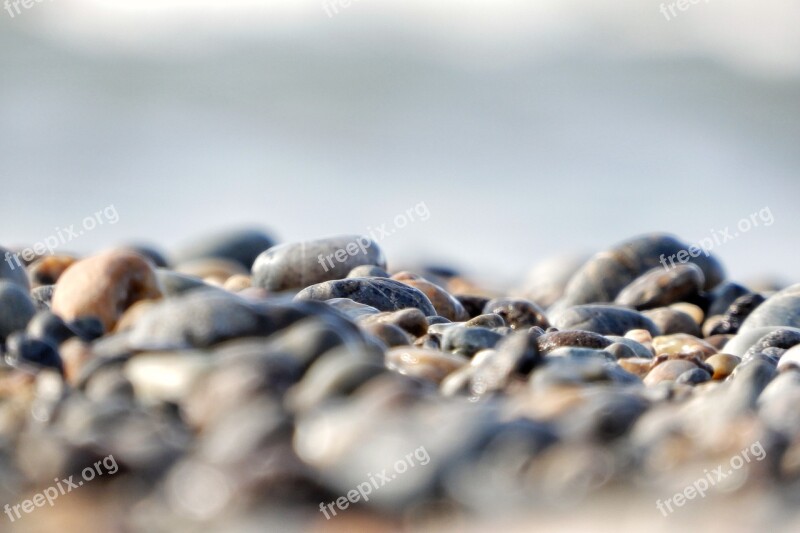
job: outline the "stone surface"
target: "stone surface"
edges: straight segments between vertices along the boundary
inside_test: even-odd
[[[296,300],[313,300],[324,301],[335,298],[348,298],[359,303],[371,306],[381,311],[395,311],[408,308],[414,308],[418,309],[427,316],[432,316],[437,314],[429,299],[420,291],[401,282],[395,280],[379,278],[352,278],[325,282],[305,288],[296,295]]]
[[[702,269],[691,263],[677,265],[673,268],[665,269],[660,266],[647,271],[622,289],[616,297],[615,304],[629,306],[639,310],[650,309],[667,306],[673,303],[695,299],[706,284]]]
[[[661,332],[651,320],[640,313],[626,308],[603,305],[579,305],[564,310],[553,319],[553,325],[559,329],[585,330],[603,335],[625,335],[629,330],[644,329],[653,335],[659,335]]]

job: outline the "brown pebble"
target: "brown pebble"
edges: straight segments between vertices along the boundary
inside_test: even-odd
[[[741,358],[734,355],[723,353],[717,353],[707,358],[705,362],[712,367],[713,371],[712,378],[715,380],[723,380],[731,374],[741,361]]]
[[[27,267],[27,272],[30,283],[32,289],[42,286],[55,284],[66,269],[76,262],[77,258],[70,256],[58,255],[48,256],[39,258]]]
[[[680,302],[672,304],[669,308],[685,313],[691,317],[697,325],[702,325],[705,318],[705,315],[702,309],[697,305],[685,302]]]
[[[367,324],[363,329],[382,340],[386,345],[391,347],[396,346],[410,345],[413,341],[410,335],[398,327],[392,324],[376,322],[378,323]]]
[[[68,383],[74,384],[77,380],[84,365],[93,358],[92,348],[90,344],[76,337],[74,337],[65,341],[60,345],[59,350],[63,362],[65,378]]]
[[[439,383],[448,375],[469,363],[466,357],[456,354],[443,352],[436,350],[406,347],[391,348],[386,354],[386,363],[388,367],[402,374],[423,378]]]
[[[465,321],[469,319],[469,315],[463,306],[457,299],[442,288],[430,282],[423,279],[394,279],[421,291],[427,296],[433,305],[438,315],[457,322]]]
[[[716,349],[706,342],[694,336],[681,333],[666,335],[655,337],[652,342],[656,355],[668,354],[666,355],[685,353],[694,353],[698,352],[703,354],[704,358],[717,353]]]
[[[618,359],[617,363],[625,370],[641,378],[644,378],[652,368],[652,359],[640,357],[630,357],[628,358]]]
[[[56,285],[51,306],[52,311],[68,322],[81,317],[94,316],[100,320],[107,331],[111,331],[124,311],[139,300],[160,298],[162,294],[153,268],[150,262],[138,254],[128,251],[112,250],[76,262],[64,272]]]
[[[642,329],[635,329],[627,332],[624,337],[634,340],[642,344],[650,343],[652,340],[652,336],[648,330]]]
[[[684,372],[698,368],[693,362],[683,359],[669,360],[655,366],[644,378],[644,384],[648,386],[652,386],[665,381],[674,381]]]
[[[235,274],[227,279],[223,284],[223,288],[229,291],[234,292],[238,292],[248,288],[252,287],[252,280],[251,276],[244,274]]]

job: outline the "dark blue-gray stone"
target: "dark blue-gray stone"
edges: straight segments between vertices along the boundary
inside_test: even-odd
[[[480,327],[469,327],[458,326],[447,329],[442,336],[442,350],[449,351],[463,355],[467,357],[471,357],[480,350],[488,348],[492,348],[502,339],[501,335],[491,330]]]
[[[28,295],[28,291],[19,284],[6,280],[0,280],[0,341],[4,341],[7,336],[16,331],[23,330],[36,312],[36,308],[32,300]]]
[[[427,296],[417,289],[392,279],[376,278],[350,278],[320,283],[307,287],[296,295],[295,300],[313,300],[324,301],[336,298],[348,298],[356,302],[373,307],[381,311],[395,311],[407,308],[417,308],[427,316],[433,316],[437,314],[433,306]]]
[[[662,334],[657,326],[649,319],[640,313],[626,308],[603,305],[579,305],[566,309],[553,319],[553,325],[560,330],[583,330],[605,335],[616,335],[623,336],[632,329],[646,329],[654,336]]]
[[[240,229],[218,233],[204,237],[186,246],[176,254],[176,263],[186,262],[191,260],[207,258],[217,258],[230,260],[238,263],[247,269],[251,268],[256,258],[264,251],[275,245],[274,239],[262,231],[255,229]]]

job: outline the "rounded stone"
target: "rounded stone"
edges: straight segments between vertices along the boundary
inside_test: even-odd
[[[745,320],[741,327],[742,331],[763,327],[782,326],[800,328],[800,282],[780,291],[771,296],[762,304],[755,308]]]
[[[762,327],[745,330],[739,332],[724,346],[724,352],[741,357],[743,357],[750,347],[760,340],[764,336],[775,331],[782,330],[790,330],[796,333],[800,333],[800,328],[788,328],[777,326],[770,327]]]
[[[68,339],[74,337],[76,334],[59,316],[49,311],[40,311],[32,318],[27,327],[27,333],[32,338],[46,340],[57,346]]]
[[[537,342],[539,353],[546,354],[557,348],[567,346],[597,349],[604,349],[611,345],[613,342],[602,335],[588,331],[580,330],[566,330],[547,333],[538,337]]]
[[[324,239],[282,244],[271,248],[260,254],[255,261],[252,268],[254,285],[275,292],[303,288],[328,281],[344,279],[356,266],[371,265],[386,269],[386,262],[383,252],[377,244],[366,237],[355,235],[345,235]]]
[[[693,362],[683,359],[666,360],[652,368],[643,380],[645,385],[652,386],[665,381],[676,381],[681,374],[699,368]]]
[[[19,284],[3,279],[0,282],[0,341],[4,341],[9,335],[16,331],[23,330],[36,313],[36,308],[32,299],[28,296],[27,291]]]
[[[713,374],[712,378],[715,380],[721,380],[726,378],[731,375],[736,367],[741,362],[741,358],[727,353],[719,353],[712,355],[705,360],[705,363],[711,366],[713,370]]]
[[[686,302],[677,302],[669,306],[669,308],[686,314],[690,316],[698,326],[702,325],[705,319],[705,314],[703,310],[700,306]]]
[[[387,271],[380,267],[373,265],[361,265],[354,268],[348,273],[347,278],[376,277],[389,278],[392,276]]]
[[[474,318],[484,313],[483,310],[486,304],[490,299],[484,296],[461,294],[456,294],[455,296],[466,310],[470,318]]]
[[[765,298],[758,293],[744,295],[736,299],[725,312],[708,331],[709,335],[720,334],[737,333],[749,315],[761,305],[765,302]]]
[[[348,298],[359,303],[371,306],[381,311],[395,311],[407,308],[414,308],[418,309],[427,316],[437,315],[436,311],[427,296],[419,290],[396,280],[380,278],[352,278],[319,283],[306,288],[301,291],[295,296],[295,300],[313,300],[324,301],[334,298]]]
[[[403,346],[410,345],[413,341],[412,337],[402,329],[392,324],[376,322],[362,326],[364,330],[373,335],[385,343],[388,347]]]
[[[201,258],[182,262],[177,264],[174,269],[175,272],[201,279],[207,282],[221,286],[230,278],[237,275],[249,275],[249,270],[245,268],[239,263],[233,260],[217,258]]]
[[[223,289],[236,293],[252,287],[252,277],[248,274],[234,274],[227,279],[223,284]]]
[[[654,309],[642,311],[643,315],[651,319],[661,330],[665,335],[676,333],[684,333],[699,337],[702,335],[699,326],[691,316],[685,313],[669,307],[663,307]]]
[[[783,355],[779,361],[777,366],[778,370],[784,370],[788,368],[794,368],[800,371],[800,346],[794,346],[794,347],[786,351]]]
[[[465,324],[466,327],[485,327],[491,329],[506,326],[506,323],[502,316],[494,313],[480,315],[469,320]]]
[[[387,323],[398,327],[409,333],[415,337],[421,337],[427,333],[429,325],[428,321],[423,313],[414,307],[393,312],[377,313],[357,318],[360,325],[367,325],[373,323]],[[431,319],[436,317],[427,317]]]
[[[54,368],[63,374],[63,364],[56,348],[49,342],[45,340],[35,339],[31,338],[26,334],[22,332],[16,332],[8,337],[7,342],[7,350],[6,361],[12,366],[17,368],[37,370],[44,368]]]
[[[603,335],[618,335],[623,336],[629,331],[639,329],[645,329],[652,335],[660,335],[661,331],[651,320],[640,313],[626,308],[603,305],[578,305],[567,309],[557,315],[553,321],[553,325],[560,330],[569,329],[577,329],[589,331]]]
[[[702,270],[694,264],[678,264],[675,268],[668,269],[658,266],[646,272],[622,289],[615,299],[615,304],[628,306],[641,310],[667,306],[673,303],[691,299],[697,296],[705,284],[705,280]]]
[[[5,281],[16,284],[26,292],[30,290],[29,280],[26,271],[26,264],[19,255],[11,252],[5,248],[0,247],[0,281]]]
[[[432,381],[438,384],[451,373],[468,364],[469,360],[462,355],[427,349],[407,347],[399,347],[388,350],[386,354],[386,363],[388,368],[402,374],[421,378]]]
[[[442,349],[463,355],[467,357],[471,357],[480,350],[488,348],[493,348],[503,337],[495,332],[486,328],[476,327],[467,328],[462,326],[458,326],[447,329],[442,336]]]
[[[711,375],[705,370],[700,368],[696,368],[687,371],[678,376],[678,378],[674,381],[679,384],[687,384],[694,385],[706,382],[711,380]]]
[[[656,355],[695,354],[701,354],[703,359],[718,352],[715,348],[702,340],[691,335],[680,333],[655,337],[652,342]]]
[[[137,301],[160,298],[162,294],[153,268],[149,262],[141,256],[129,251],[112,250],[77,262],[64,272],[56,286],[52,302],[52,311],[68,322],[81,317],[93,316],[101,320],[106,331],[112,330],[123,312]]]
[[[259,229],[236,229],[205,236],[181,249],[176,255],[176,262],[183,262],[198,259],[216,258],[230,260],[238,263],[245,269],[250,270],[255,260],[261,253],[275,245],[274,239]]]
[[[519,298],[496,298],[487,302],[483,310],[483,314],[493,313],[501,316],[505,321],[507,325],[513,329],[524,329],[536,326],[547,328],[550,324],[543,309],[531,301]]]
[[[723,268],[713,255],[700,253],[695,257],[690,257],[688,245],[669,235],[661,234],[648,234],[625,241],[610,249],[597,254],[587,261],[575,274],[566,287],[564,297],[557,302],[559,309],[584,304],[611,302],[617,297],[621,290],[642,274],[656,267],[663,267],[669,263],[670,257],[685,252],[688,261],[697,265],[703,272],[705,279],[704,289],[708,290],[719,284],[725,278]]]
[[[411,279],[405,280],[398,280],[407,285],[417,289],[426,295],[433,305],[437,315],[442,316],[452,321],[465,321],[469,319],[469,315],[459,301],[442,288],[426,280],[422,279],[415,280]]]

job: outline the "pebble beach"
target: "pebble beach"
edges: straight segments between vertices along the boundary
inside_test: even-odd
[[[528,281],[502,293],[449,267],[420,265],[402,271],[370,237],[352,234],[283,244],[261,230],[245,229],[206,235],[176,250],[126,245],[82,256],[60,253],[0,263],[0,504],[4,506],[3,531],[312,531],[483,530],[671,531],[677,528],[729,531],[797,531],[800,519],[800,285],[745,285],[731,279],[713,253],[686,254],[689,244],[669,234],[645,234],[601,247],[587,259],[550,260],[534,267]],[[682,258],[665,268],[662,257]],[[17,251],[3,248],[7,260]]]

